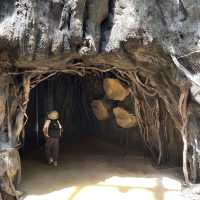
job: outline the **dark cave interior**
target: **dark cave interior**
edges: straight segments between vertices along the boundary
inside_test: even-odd
[[[99,138],[115,144],[124,149],[140,149],[144,152],[143,142],[137,127],[128,129],[121,128],[117,125],[111,108],[122,105],[129,110],[133,108],[132,106],[130,97],[127,97],[124,102],[118,102],[107,99],[102,84],[104,77],[114,77],[113,73],[87,74],[83,77],[75,75],[60,73],[40,83],[38,86],[31,90],[27,111],[28,120],[26,125],[24,141],[24,145],[22,151],[26,155],[34,149],[41,149],[45,141],[42,131],[43,125],[48,111],[58,109],[60,116],[60,121],[63,127],[63,135],[61,139],[61,144],[69,144],[67,145],[78,144],[85,140],[93,138],[98,139]],[[100,99],[106,102],[110,115],[109,119],[102,121],[97,120],[91,106],[91,102],[96,99]]]

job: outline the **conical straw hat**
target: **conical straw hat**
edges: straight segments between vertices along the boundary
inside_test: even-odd
[[[55,110],[48,113],[48,118],[52,120],[55,120],[59,118],[59,114],[58,111]]]

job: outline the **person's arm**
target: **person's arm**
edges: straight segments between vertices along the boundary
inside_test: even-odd
[[[59,121],[57,120],[59,126],[60,132],[60,137],[62,135],[63,129]]]
[[[50,122],[50,120],[46,120],[43,128],[43,133],[46,138],[49,138],[48,131],[49,126]]]

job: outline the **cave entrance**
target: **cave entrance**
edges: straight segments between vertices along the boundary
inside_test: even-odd
[[[180,183],[175,180],[167,177],[177,171],[175,167],[167,171],[158,170],[152,166],[150,159],[144,148],[143,140],[140,136],[138,127],[126,128],[119,127],[116,120],[116,116],[112,113],[114,108],[122,108],[131,111],[133,107],[130,95],[126,96],[123,101],[111,100],[106,97],[103,85],[103,82],[106,78],[117,79],[111,72],[98,74],[93,73],[87,74],[83,77],[77,75],[63,74],[58,74],[42,82],[31,91],[29,104],[27,110],[28,120],[25,132],[24,146],[21,153],[22,157],[23,175],[21,187],[29,195],[24,199],[55,199],[55,198],[72,200],[73,199],[96,199],[100,194],[101,200],[103,194],[105,199],[115,199],[116,195],[127,196],[132,199],[135,190],[137,190],[135,194],[140,196],[144,196],[144,199],[164,199],[165,193],[170,191],[165,184],[175,183],[175,187],[171,190],[179,190]],[[61,147],[58,167],[49,166],[45,163],[44,146],[44,139],[42,129],[47,112],[53,109],[59,110],[60,116],[60,120],[63,126],[64,132],[61,141]],[[98,114],[94,112],[94,101],[102,101],[106,107],[109,116],[104,120],[97,119]]]
[[[144,150],[142,143],[143,143],[139,133],[139,129],[136,127],[125,129],[121,127],[117,124],[113,112],[113,108],[123,108],[127,110],[132,110],[133,106],[131,102],[131,97],[127,95],[124,101],[111,100],[107,98],[103,86],[103,79],[110,79],[117,80],[115,76],[111,73],[93,74],[95,73],[88,74],[83,77],[76,75],[65,74],[61,73],[54,76],[40,83],[38,86],[31,90],[30,99],[27,110],[28,119],[25,131],[26,132],[25,137],[23,151],[22,153],[25,157],[29,154],[27,153],[37,149],[39,152],[40,146],[42,148],[45,141],[42,131],[45,120],[48,112],[52,110],[57,110],[60,115],[60,121],[63,127],[63,131],[61,141],[61,153],[64,152],[64,149],[74,144],[81,144],[84,140],[87,144],[88,140],[100,138],[103,140],[106,139],[112,143],[119,144],[121,147],[122,155],[130,145],[129,139],[131,139],[131,144],[132,148]],[[106,114],[101,109],[96,111],[94,107],[98,107],[99,101],[105,106],[108,115],[105,119],[98,119],[98,117],[103,118],[101,117]],[[96,150],[93,143],[92,151]],[[43,152],[37,155],[44,156]],[[94,116],[96,113],[102,116]],[[133,137],[129,138],[130,134]]]

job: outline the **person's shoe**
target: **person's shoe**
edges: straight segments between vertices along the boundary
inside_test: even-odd
[[[53,164],[56,168],[58,166],[58,162],[56,161],[54,161]]]
[[[49,166],[50,165],[53,163],[53,159],[51,157],[48,162]]]

